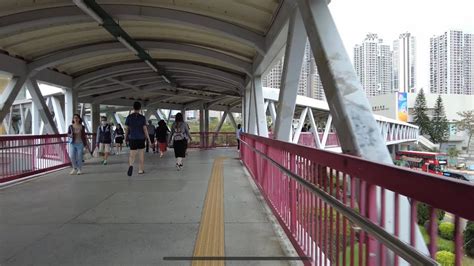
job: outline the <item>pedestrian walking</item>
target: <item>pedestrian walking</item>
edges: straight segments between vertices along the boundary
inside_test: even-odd
[[[150,138],[151,142],[146,141],[146,150],[147,154],[149,151],[149,147],[151,146],[153,150],[153,152],[154,154],[156,150],[155,149],[154,141],[155,139],[155,128],[152,122],[152,120],[149,120],[148,123],[147,128],[149,136],[149,140]]]
[[[179,112],[175,117],[175,121],[171,128],[170,141],[173,146],[176,159],[176,166],[178,171],[182,169],[183,165],[183,160],[186,156],[187,142],[191,140],[188,126],[183,120],[183,115]]]
[[[163,120],[160,120],[158,124],[158,126],[156,130],[156,138],[160,154],[160,158],[163,157],[165,152],[166,152],[167,148],[168,139],[168,135],[170,131],[166,124],[167,123]]]
[[[133,112],[126,118],[125,125],[125,141],[129,143],[130,148],[129,163],[129,167],[127,173],[128,176],[131,176],[133,172],[133,167],[137,153],[139,156],[139,169],[138,174],[144,174],[144,155],[145,141],[151,142],[147,129],[146,118],[140,114],[141,106],[141,102],[135,102],[133,105]]]
[[[122,152],[122,148],[124,139],[124,134],[125,134],[123,129],[121,125],[122,124],[117,124],[117,126],[114,132],[115,134],[115,141],[117,153],[119,154]]]
[[[305,123],[301,131],[302,132],[308,132],[308,125],[306,124]]]
[[[241,125],[242,124],[238,124],[237,126],[236,135],[238,147],[238,150],[240,150],[240,136],[243,131]]]
[[[96,143],[97,148],[100,153],[103,153],[103,159],[102,163],[103,165],[107,165],[107,160],[109,156],[111,150],[112,138],[112,130],[110,125],[107,121],[107,119],[104,115],[102,118],[101,116],[101,125],[99,126],[97,130]]]
[[[89,147],[87,144],[87,139],[85,131],[85,127],[83,126],[81,117],[77,114],[74,114],[73,118],[72,123],[68,128],[68,140],[70,147],[70,157],[73,170],[69,173],[72,175],[76,174],[81,176],[82,172],[83,160],[83,156],[84,148],[90,151]]]

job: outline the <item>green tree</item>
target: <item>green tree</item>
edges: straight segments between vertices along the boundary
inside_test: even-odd
[[[431,127],[430,134],[431,140],[435,143],[442,143],[448,139],[449,135],[449,127],[445,112],[444,107],[442,100],[441,95],[439,95],[435,103],[433,117],[431,121]]]
[[[447,152],[449,159],[448,163],[453,166],[455,166],[457,162],[457,158],[460,153],[460,151],[455,148],[457,147],[450,147]]]
[[[456,126],[459,131],[465,131],[468,135],[468,142],[467,146],[469,147],[471,139],[474,134],[474,110],[469,110],[471,111],[464,111],[456,113],[461,117],[461,120],[457,121],[456,122]]]
[[[413,120],[415,125],[419,126],[420,134],[422,135],[426,134],[430,134],[430,121],[426,113],[427,109],[426,99],[424,93],[423,89],[421,89],[416,98],[416,99],[413,112]]]

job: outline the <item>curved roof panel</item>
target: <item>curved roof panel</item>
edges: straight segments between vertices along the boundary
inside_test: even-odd
[[[81,7],[80,0],[49,0],[33,1],[1,0],[0,5],[0,50],[12,56],[22,58],[31,70],[39,71],[48,68],[62,72],[78,80],[75,85],[84,97],[97,97],[109,95],[103,99],[117,95],[118,100],[130,95],[130,86],[139,91],[147,86],[146,80],[155,80],[152,75],[156,75],[158,82],[170,81],[167,89],[179,93],[182,89],[190,92],[229,95],[230,98],[222,98],[223,103],[233,103],[243,88],[245,80],[250,75],[256,60],[261,56],[265,55],[268,44],[265,38],[284,0],[83,0],[87,8]],[[178,99],[187,99],[186,94],[175,96],[161,90],[157,92],[147,92],[149,96],[164,94],[155,101],[168,101]],[[221,99],[208,96],[206,98],[219,100]]]

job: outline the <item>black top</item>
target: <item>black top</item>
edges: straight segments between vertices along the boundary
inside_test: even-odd
[[[118,137],[124,138],[124,132],[123,128],[116,128],[115,131],[115,136]]]
[[[156,128],[156,137],[158,142],[167,142],[167,136],[170,131],[167,126],[160,126]]]

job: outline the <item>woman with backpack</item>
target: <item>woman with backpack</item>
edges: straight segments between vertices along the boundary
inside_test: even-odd
[[[160,156],[161,159],[164,155],[164,151],[165,153],[167,149],[168,136],[168,132],[170,132],[170,131],[167,126],[165,121],[164,120],[160,120],[158,123],[158,126],[156,130],[156,137],[159,148]]]
[[[68,141],[70,144],[70,157],[73,169],[70,173],[72,175],[76,174],[81,175],[82,174],[83,158],[83,151],[85,147],[90,151],[88,144],[84,126],[83,126],[81,117],[77,114],[74,114],[72,123],[68,129]]]
[[[186,154],[187,142],[191,139],[188,126],[184,121],[182,113],[177,113],[175,119],[175,121],[172,126],[171,130],[170,141],[173,145],[176,159],[176,166],[178,171],[182,169],[183,165],[182,161]]]
[[[117,152],[117,154],[120,154],[122,151],[122,147],[124,139],[124,131],[121,125],[122,124],[117,124],[117,126],[114,132],[115,134],[115,141]]]

